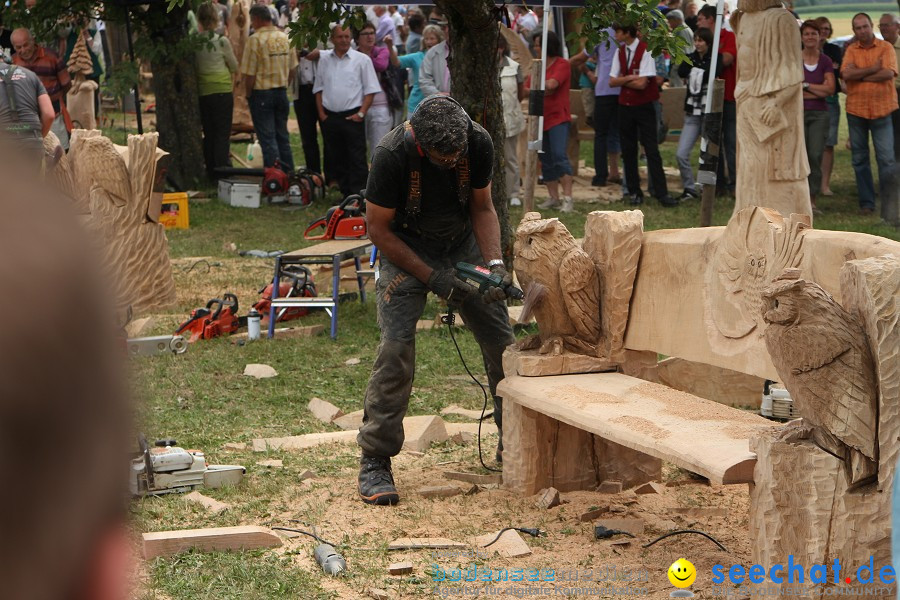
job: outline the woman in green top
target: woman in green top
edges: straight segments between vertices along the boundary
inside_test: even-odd
[[[197,15],[199,33],[210,40],[196,52],[196,64],[198,80],[200,112],[204,138],[204,156],[209,179],[215,179],[215,168],[231,166],[229,154],[233,107],[233,85],[232,74],[239,70],[230,41],[215,31],[219,25],[219,12],[211,2],[206,2],[199,7]]]

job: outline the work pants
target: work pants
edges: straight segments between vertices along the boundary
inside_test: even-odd
[[[368,167],[366,159],[366,128],[364,120],[357,122],[346,118],[360,111],[358,107],[347,111],[337,112],[325,111],[327,118],[321,124],[325,146],[325,164],[331,166],[331,172],[326,172],[327,181],[337,181],[343,195],[357,194],[366,187],[368,175]]]
[[[208,176],[212,180],[216,179],[214,170],[218,167],[230,167],[230,140],[233,110],[233,92],[203,95],[199,97],[199,102],[203,135],[203,151]]]
[[[294,102],[294,106],[298,124],[302,147],[304,153],[305,165],[309,170],[318,173],[322,173],[317,130],[318,118],[315,96],[312,92],[313,84],[300,84],[299,89],[299,97]]]
[[[638,169],[639,145],[643,146],[646,154],[649,178],[649,187],[655,197],[660,199],[668,195],[666,179],[658,146],[658,122],[653,102],[635,106],[620,105],[618,113],[619,128],[626,181],[629,195],[642,196]]]

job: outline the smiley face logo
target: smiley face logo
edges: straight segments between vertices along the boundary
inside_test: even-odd
[[[671,565],[667,572],[668,577],[672,585],[678,588],[686,588],[690,586],[695,582],[697,573],[693,564],[684,558],[680,558]]]

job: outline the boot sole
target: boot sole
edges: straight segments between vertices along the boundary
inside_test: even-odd
[[[386,506],[387,505],[396,505],[399,501],[399,494],[396,492],[384,492],[370,496],[365,496],[360,493],[360,497],[364,503],[374,505]]]

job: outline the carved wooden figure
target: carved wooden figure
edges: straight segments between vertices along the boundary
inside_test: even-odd
[[[94,94],[99,84],[86,78],[93,74],[93,64],[86,43],[84,32],[79,36],[68,61],[67,68],[72,75],[72,86],[67,94],[67,107],[75,128],[92,129],[96,128],[96,118],[94,110]]]
[[[231,7],[226,32],[226,36],[231,43],[237,62],[240,66],[245,45],[248,38],[250,25],[249,16],[250,0],[236,0]],[[234,87],[233,91],[234,103],[232,125],[232,131],[253,131],[252,120],[250,114],[242,77],[238,75],[234,79]]]
[[[540,353],[558,355],[565,349],[596,356],[601,330],[600,321],[600,285],[595,265],[562,223],[556,218],[542,219],[539,213],[531,212],[525,215],[517,228],[514,248],[516,276],[526,291],[533,285],[541,285],[545,292],[536,303],[534,312],[539,328]]]
[[[804,422],[815,427],[790,433],[798,439],[811,438],[823,449],[843,460],[848,471],[851,487],[868,483],[877,473],[877,386],[874,361],[862,325],[818,285],[799,278],[799,269],[790,269],[763,291],[766,345],[781,379],[790,393]]]
[[[739,8],[730,21],[737,37],[739,70],[735,91],[737,107],[737,139],[740,167],[737,171],[735,213],[749,206],[764,206],[777,210],[786,216],[794,213],[812,216],[807,177],[810,171],[805,150],[802,89],[803,77],[800,34],[794,16],[782,7],[780,0],[739,0]]]

